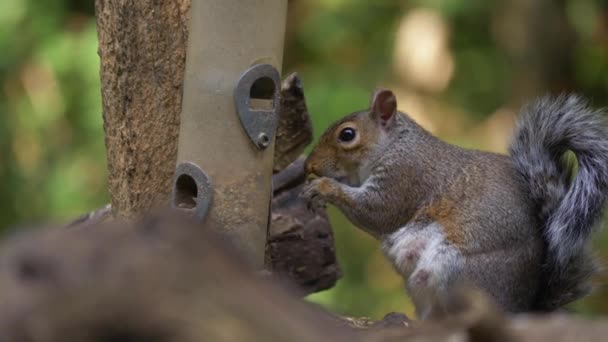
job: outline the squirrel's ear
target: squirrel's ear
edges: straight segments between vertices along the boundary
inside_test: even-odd
[[[373,95],[370,107],[370,113],[372,118],[376,120],[384,126],[386,126],[393,121],[397,110],[397,103],[396,98],[394,94],[391,90],[385,89],[377,89]]]

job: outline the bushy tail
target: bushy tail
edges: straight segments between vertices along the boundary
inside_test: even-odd
[[[547,248],[545,275],[536,306],[540,310],[550,310],[565,304],[584,295],[589,291],[588,280],[595,270],[594,264],[587,249],[587,241],[601,215],[608,193],[608,125],[602,112],[590,109],[582,99],[574,95],[562,96],[556,98],[546,97],[538,100],[525,108],[518,123],[510,150],[514,164],[528,186],[532,197],[539,206],[539,213]],[[573,152],[579,169],[572,179],[572,169],[563,162],[567,151]]]

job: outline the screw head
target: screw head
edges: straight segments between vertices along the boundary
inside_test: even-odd
[[[270,139],[267,134],[262,132],[262,133],[259,134],[257,140],[257,145],[261,148],[267,148],[270,144]]]

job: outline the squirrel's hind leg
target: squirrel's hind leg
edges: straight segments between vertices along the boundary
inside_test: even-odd
[[[403,276],[406,282],[406,288],[416,308],[417,313],[420,319],[439,318],[447,313],[451,290],[461,274],[464,266],[464,257],[457,247],[447,241],[439,224],[435,223],[426,224],[416,223],[410,223],[388,237],[383,244],[383,248],[388,257],[393,263],[398,272]]]

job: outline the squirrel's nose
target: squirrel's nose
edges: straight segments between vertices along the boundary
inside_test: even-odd
[[[305,162],[305,171],[306,175],[309,175],[316,174],[317,170],[316,164],[307,162],[306,164]]]

